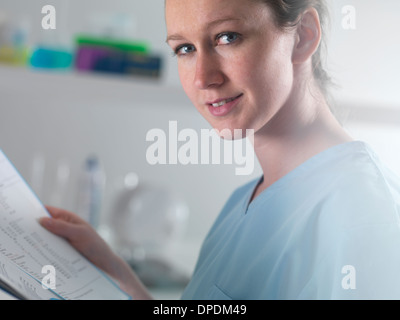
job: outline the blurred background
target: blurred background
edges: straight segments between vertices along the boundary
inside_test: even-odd
[[[181,88],[176,68],[176,61],[165,41],[164,0],[109,0],[0,0],[0,146],[44,203],[74,211],[88,219],[117,252],[132,264],[158,298],[178,298],[193,269],[202,240],[227,199],[236,187],[260,175],[258,166],[251,176],[235,176],[235,165],[149,165],[146,159],[146,151],[150,144],[145,138],[150,129],[159,128],[168,133],[169,121],[177,121],[179,131],[188,127],[197,131],[209,127],[188,100]],[[355,138],[368,142],[393,171],[400,173],[400,100],[398,76],[400,71],[400,42],[398,38],[400,2],[396,0],[330,0],[331,20],[327,43],[328,70],[337,85],[332,91],[335,108],[343,124]],[[51,11],[41,11],[48,4],[56,9],[56,29],[51,29],[51,20],[45,18]]]

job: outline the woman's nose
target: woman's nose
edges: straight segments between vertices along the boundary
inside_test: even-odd
[[[195,75],[194,78],[194,83],[197,88],[203,90],[211,87],[220,86],[224,81],[224,76],[220,68],[220,64],[217,57],[213,56],[213,54],[199,53],[197,55]]]

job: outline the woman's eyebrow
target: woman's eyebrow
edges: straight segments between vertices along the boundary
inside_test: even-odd
[[[208,23],[207,22],[206,28],[215,27],[215,26],[226,22],[233,21],[239,21],[242,19],[235,17],[224,17],[226,18],[222,18],[214,20]],[[183,40],[184,38],[184,37],[178,34],[171,34],[173,35],[169,35],[166,40],[167,43],[172,40]]]
[[[216,25],[221,24],[225,22],[234,21],[239,21],[242,19],[235,17],[227,17],[218,19],[212,21],[207,24],[208,27],[212,27]]]
[[[172,40],[176,40],[175,41],[179,40],[183,40],[184,38],[178,34],[172,34],[174,35],[169,35],[166,40],[167,43]]]

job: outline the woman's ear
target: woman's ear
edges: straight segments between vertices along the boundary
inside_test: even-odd
[[[321,38],[321,27],[318,13],[315,8],[311,8],[304,12],[299,21],[296,27],[296,40],[293,52],[292,59],[293,64],[300,64],[308,60],[317,50],[320,44]]]

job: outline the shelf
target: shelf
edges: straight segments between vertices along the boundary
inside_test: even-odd
[[[75,98],[85,101],[91,101],[115,104],[116,102],[131,105],[140,104],[160,106],[166,105],[179,106],[186,106],[191,104],[181,87],[168,86],[163,83],[162,79],[153,79],[128,76],[124,76],[96,73],[89,73],[74,71],[53,71],[0,65],[0,92],[3,97],[13,95],[23,95],[31,97],[51,99],[59,99],[54,101],[60,101],[60,99],[71,99]]]

